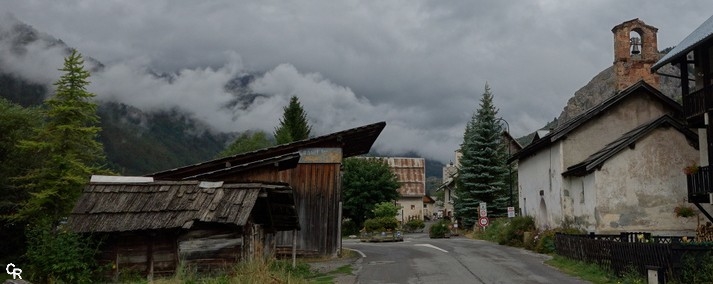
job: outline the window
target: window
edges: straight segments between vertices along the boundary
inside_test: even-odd
[[[415,205],[411,205],[411,210],[415,210],[416,208],[415,209],[416,206]]]

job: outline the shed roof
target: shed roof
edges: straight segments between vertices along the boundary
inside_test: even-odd
[[[143,230],[189,228],[196,222],[213,223],[241,226],[245,225],[252,213],[257,215],[257,219],[265,220],[267,227],[280,231],[285,230],[300,229],[292,190],[287,184],[238,183],[230,184],[219,182],[179,181],[157,181],[155,182],[127,182],[111,183],[97,182],[87,185],[70,215],[67,225],[74,232],[115,232]],[[257,205],[260,210],[252,211],[263,197],[270,203],[270,211],[264,206]]]
[[[672,108],[677,113],[682,113],[682,107],[676,102],[663,94],[657,89],[642,80],[612,96],[596,106],[591,108],[583,113],[567,121],[539,139],[535,140],[520,151],[511,156],[508,162],[525,158],[534,154],[563,138],[576,129],[590,120],[600,115],[605,111],[621,102],[630,95],[637,93],[638,91],[642,91]]]
[[[685,58],[689,52],[705,42],[713,38],[713,16],[711,16],[702,24],[684,39],[675,47],[651,67],[652,72],[654,72],[665,65],[673,62],[683,57]]]
[[[648,123],[646,123],[626,133],[600,150],[593,154],[583,161],[568,168],[562,175],[565,176],[582,176],[591,172],[600,166],[609,159],[621,151],[631,146],[640,139],[644,137],[652,131],[660,127],[669,126],[673,127],[684,135],[697,149],[698,145],[698,135],[693,132],[685,126],[679,121],[669,115],[665,115]]]
[[[318,137],[307,139],[241,154],[226,157],[155,173],[148,175],[158,179],[169,180],[177,180],[186,179],[206,173],[218,171],[237,165],[249,163],[287,154],[297,152],[301,149],[308,148],[326,148],[333,147],[342,149],[342,154],[344,158],[368,153],[371,147],[379,135],[386,125],[386,122],[379,122]]]
[[[425,196],[425,159],[421,158],[412,158],[390,157],[386,158],[383,158],[388,164],[391,169],[396,175],[401,186],[399,189],[400,196],[411,197]]]

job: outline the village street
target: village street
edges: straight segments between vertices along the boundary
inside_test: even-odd
[[[446,239],[430,239],[426,233],[406,234],[404,242],[390,243],[364,243],[357,240],[344,240],[343,247],[363,253],[362,259],[354,265],[358,283],[534,283],[587,283],[562,273],[543,263],[549,257],[522,249],[502,246],[489,242],[458,237]]]

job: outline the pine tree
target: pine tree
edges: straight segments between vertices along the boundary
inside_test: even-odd
[[[55,84],[55,95],[45,102],[45,113],[46,121],[44,125],[35,129],[32,139],[20,141],[20,149],[31,153],[40,164],[18,178],[31,195],[15,218],[32,223],[39,221],[55,222],[68,215],[92,174],[101,172],[106,163],[102,145],[97,139],[101,129],[97,126],[99,118],[96,112],[97,106],[92,100],[95,95],[87,91],[89,72],[84,69],[82,56],[75,50],[65,59],[63,68],[58,70],[65,72]]]
[[[274,136],[278,145],[284,144],[309,138],[311,127],[308,123],[306,113],[296,96],[291,97],[289,105],[283,108],[283,116],[278,127],[275,130]]]
[[[506,213],[508,199],[507,186],[507,153],[502,138],[502,127],[497,116],[497,110],[493,104],[493,96],[487,83],[480,103],[480,107],[467,124],[464,135],[464,139],[460,149],[462,153],[458,174],[455,204],[456,217],[462,220],[464,226],[468,227],[472,226],[477,222],[479,205],[480,202],[486,202],[489,216],[500,216]]]

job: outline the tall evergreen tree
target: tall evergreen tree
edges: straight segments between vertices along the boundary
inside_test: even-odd
[[[283,108],[284,112],[279,125],[275,130],[275,138],[278,145],[284,144],[309,138],[311,127],[308,123],[306,113],[296,96],[292,96],[289,105]]]
[[[499,216],[506,213],[508,197],[507,188],[507,153],[502,138],[502,127],[497,116],[498,111],[493,104],[493,96],[487,83],[479,107],[467,124],[464,135],[464,140],[460,148],[462,155],[458,172],[456,196],[454,207],[457,217],[461,219],[466,228],[472,226],[477,222],[479,205],[480,202],[486,202],[489,216]]]
[[[15,217],[20,220],[31,222],[42,221],[55,222],[69,213],[91,175],[102,171],[106,163],[102,144],[97,140],[100,129],[96,103],[91,100],[96,96],[87,91],[89,72],[84,69],[84,61],[78,51],[74,50],[64,61],[63,74],[55,84],[55,95],[45,102],[45,113],[46,121],[43,126],[36,128],[34,135],[31,139],[20,141],[20,149],[33,155],[40,164],[18,178],[30,194],[30,198]]]

